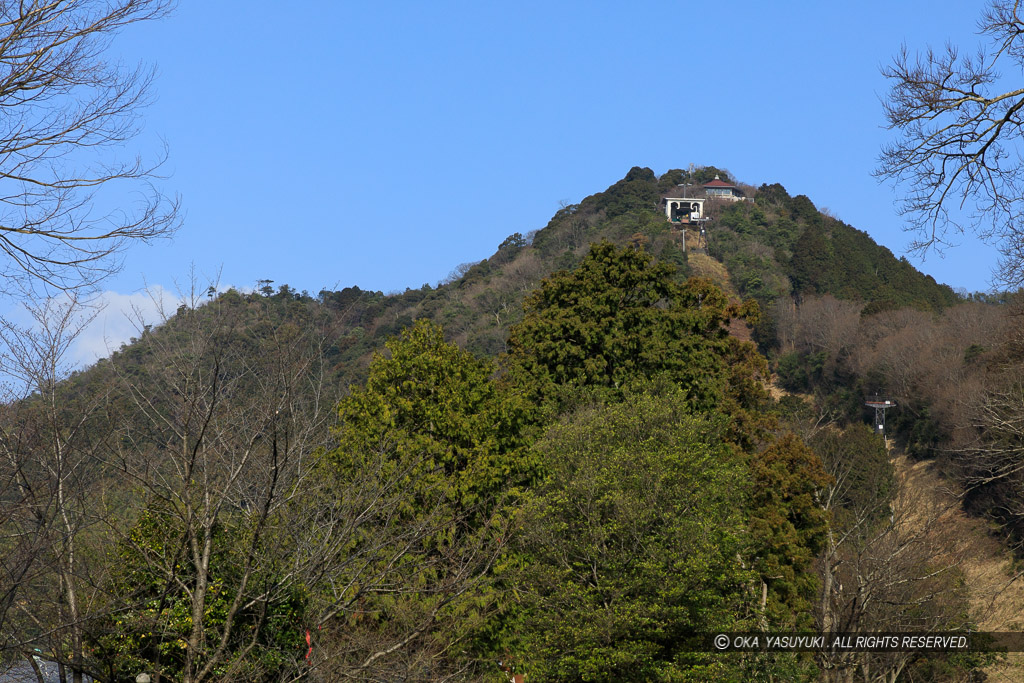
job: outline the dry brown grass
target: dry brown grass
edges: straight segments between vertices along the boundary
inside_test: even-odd
[[[971,614],[979,629],[985,631],[1024,631],[1024,579],[1015,572],[1013,559],[1008,549],[996,538],[991,535],[984,520],[967,515],[960,506],[958,491],[938,474],[933,463],[925,461],[915,462],[900,454],[893,460],[901,488],[912,493],[931,514],[922,514],[917,520],[922,524],[928,524],[937,537],[946,539],[949,546],[946,552],[949,562],[957,562],[964,575],[969,594]],[[985,669],[990,681],[1024,681],[1024,653],[1010,653],[1005,661]]]
[[[727,270],[723,264],[706,254],[692,251],[688,253],[688,262],[692,275],[699,277],[704,277],[709,279],[728,293],[731,297],[735,297],[736,293],[731,283]]]
[[[730,298],[738,299],[738,295],[732,284],[727,270],[721,262],[709,256],[704,248],[698,248],[699,237],[696,230],[687,228],[683,230],[687,253],[687,260],[692,275],[709,279],[724,290]]]

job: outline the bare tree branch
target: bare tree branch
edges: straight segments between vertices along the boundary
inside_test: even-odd
[[[1024,117],[1024,87],[992,93],[1001,76],[996,67],[1008,65],[1019,73],[1024,66],[1024,29],[1019,0],[994,0],[979,20],[979,32],[991,38],[988,48],[966,56],[950,44],[942,50],[927,49],[923,54],[912,55],[905,46],[882,72],[891,82],[891,89],[883,104],[890,129],[898,132],[898,138],[882,148],[875,176],[903,186],[907,193],[898,203],[910,229],[919,235],[911,247],[921,253],[951,245],[955,235],[969,232],[1000,249],[1002,256],[998,265],[998,278],[1012,288],[1024,284],[1024,163],[1020,147]]]
[[[154,72],[139,67],[129,68],[106,55],[113,37],[127,25],[166,16],[172,0],[0,0],[0,249],[6,257],[0,275],[18,282],[63,290],[90,287],[119,267],[117,255],[131,243],[170,236],[178,224],[178,199],[163,196],[152,184],[167,153],[148,163],[138,156],[124,160],[122,148],[138,134],[140,110],[148,104]],[[127,206],[125,197],[135,195],[135,206]]]

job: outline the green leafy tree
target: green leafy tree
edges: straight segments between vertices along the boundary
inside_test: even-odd
[[[756,199],[759,204],[774,205],[783,205],[791,198],[783,185],[776,183],[772,184],[763,184],[757,189]]]
[[[685,397],[677,390],[658,396],[639,394],[616,405],[582,409],[551,428],[535,447],[548,464],[550,475],[524,509],[518,525],[520,534],[515,596],[521,601],[516,617],[508,623],[506,646],[530,680],[558,681],[740,680],[739,662],[694,651],[698,633],[752,627],[754,574],[740,560],[748,544],[740,502],[749,485],[743,459],[723,443],[721,416],[694,416],[687,410]]]
[[[733,317],[756,318],[757,307],[730,304],[722,291],[704,279],[678,284],[671,269],[642,252],[602,243],[594,246],[576,270],[553,274],[526,300],[524,321],[512,329],[505,381],[520,386],[554,413],[571,414],[574,406],[600,413],[600,418],[578,418],[584,426],[552,432],[538,449],[549,477],[521,529],[528,539],[542,526],[546,556],[528,541],[521,558],[533,587],[522,589],[527,612],[518,623],[524,633],[543,634],[517,648],[523,652],[544,652],[537,664],[545,680],[603,680],[603,671],[616,680],[684,679],[693,661],[664,653],[680,646],[677,631],[655,644],[639,634],[661,622],[645,610],[649,602],[672,604],[673,597],[657,593],[659,567],[647,568],[642,560],[625,560],[633,543],[650,543],[651,553],[660,557],[660,541],[647,539],[643,531],[675,533],[680,522],[690,535],[700,533],[677,502],[657,501],[644,496],[668,495],[669,486],[645,468],[663,466],[676,454],[670,448],[646,461],[647,433],[622,426],[622,415],[638,414],[641,425],[661,423],[631,396],[654,387],[686,416],[673,415],[674,425],[698,419],[711,441],[680,443],[678,456],[699,472],[704,467],[702,447],[711,446],[717,462],[730,462],[753,487],[733,486],[729,519],[738,521],[745,551],[729,558],[746,564],[751,577],[749,612],[734,612],[731,617],[764,626],[810,624],[815,578],[810,569],[828,524],[815,493],[829,481],[816,456],[793,435],[772,436],[763,381],[764,361],[751,346],[729,335],[725,325]],[[800,659],[757,662],[763,672],[785,664],[799,677]],[[569,604],[584,605],[590,600],[597,610],[576,621]],[[644,485],[629,489],[627,467],[635,468]],[[666,618],[684,631],[696,622],[676,615]],[[655,442],[671,445],[673,437],[651,427]],[[609,595],[621,597],[621,615],[610,609]],[[553,596],[554,603],[530,602],[535,595]],[[729,677],[727,670],[715,670],[707,676]],[[578,551],[590,562],[569,559]],[[555,569],[543,576],[538,563]],[[715,483],[707,482],[708,495],[715,495]],[[614,629],[619,622],[630,625],[621,632]],[[667,510],[683,514],[677,520]]]
[[[520,453],[521,433],[526,421],[523,406],[499,388],[492,378],[492,365],[445,341],[441,327],[422,319],[386,344],[388,355],[375,355],[365,386],[355,386],[339,406],[338,447],[331,456],[342,467],[358,467],[351,454],[359,451],[348,447],[389,441],[395,468],[415,464],[407,475],[425,489],[444,487],[453,502],[469,507],[524,483],[533,476],[532,466]]]
[[[354,387],[338,408],[337,446],[324,457],[324,477],[336,481],[340,491],[350,489],[367,471],[386,483],[386,495],[394,502],[373,512],[346,550],[360,561],[346,564],[333,583],[349,586],[345,601],[351,607],[328,622],[339,650],[349,649],[346,667],[325,670],[391,680],[440,672],[473,670],[473,643],[490,631],[497,597],[491,586],[491,567],[508,540],[507,514],[521,487],[537,478],[538,466],[522,447],[526,413],[518,402],[495,383],[492,365],[445,341],[441,328],[422,319],[387,344],[387,353],[374,356],[365,385]]]
[[[650,210],[657,206],[658,198],[658,182],[652,170],[648,168],[633,167],[624,178],[610,187],[604,192],[589,197],[581,203],[581,208],[605,211],[607,218],[612,218],[632,212]]]
[[[809,224],[793,246],[793,252],[790,264],[790,274],[795,292],[803,294],[823,293],[831,291],[835,283],[832,279],[834,264],[831,248],[820,219]]]
[[[697,167],[692,176],[693,180],[699,184],[710,182],[717,176],[723,181],[731,183],[733,181],[729,173],[725,170],[717,168],[713,166]]]
[[[722,291],[708,281],[694,278],[681,285],[675,280],[673,267],[656,263],[648,253],[602,242],[593,246],[578,268],[549,276],[524,302],[525,318],[511,330],[507,360],[508,381],[525,387],[535,400],[555,410],[572,402],[575,394],[616,398],[629,384],[661,376],[681,386],[695,410],[709,410],[720,406],[745,427],[754,423],[753,412],[767,398],[761,379],[767,374],[764,362],[751,345],[730,337],[725,326],[733,318],[756,320],[757,308],[755,304],[732,305]]]
[[[681,169],[670,169],[660,176],[658,180],[658,190],[660,194],[675,189],[678,185],[686,183],[689,179],[689,172]]]
[[[814,624],[811,606],[817,587],[817,578],[812,569],[814,560],[824,545],[829,526],[829,515],[821,506],[821,492],[833,481],[822,465],[820,458],[795,435],[786,432],[750,460],[750,472],[753,484],[753,493],[751,497],[749,526],[756,547],[754,565],[762,580],[762,626],[809,628]]]

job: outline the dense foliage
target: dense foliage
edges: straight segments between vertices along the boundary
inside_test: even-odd
[[[965,671],[942,662],[722,655],[697,646],[710,630],[834,628],[840,614],[860,616],[849,626],[888,624],[859,599],[904,601],[890,616],[953,629],[967,624],[959,575],[941,569],[937,547],[908,536],[893,468],[876,434],[857,427],[865,393],[891,392],[902,406],[891,425],[910,453],[926,458],[954,438],[978,448],[973,460],[946,463],[961,480],[978,482],[965,499],[1016,533],[1018,431],[985,427],[1020,415],[1018,382],[995,383],[973,425],[951,420],[960,405],[947,390],[968,378],[1007,378],[1023,354],[998,331],[990,302],[965,303],[857,231],[775,185],[743,189],[754,202],[708,202],[710,255],[722,259],[728,272],[707,267],[711,259],[665,220],[657,200],[728,173],[707,167],[663,174],[636,167],[608,190],[563,207],[539,233],[510,235],[487,260],[461,266],[440,284],[388,295],[351,288],[312,296],[264,281],[257,292],[202,290],[110,359],[3,408],[5,608],[0,610],[6,654],[18,660],[29,647],[101,681],[127,680],[142,668],[176,681],[500,679],[513,671],[537,680],[806,680],[825,670],[844,674],[866,665],[940,679]],[[773,369],[784,388],[807,396],[775,402],[768,390]],[[37,600],[37,614],[26,614],[14,597]],[[770,360],[748,340],[751,330]]]
[[[743,344],[726,332],[725,325],[730,319],[756,319],[757,306],[731,304],[721,290],[706,280],[693,279],[681,284],[675,281],[672,266],[656,263],[648,253],[603,242],[593,246],[576,270],[556,273],[548,279],[524,302],[525,316],[511,331],[507,361],[510,381],[522,384],[536,404],[555,403],[564,406],[582,396],[599,396],[611,401],[630,385],[659,377],[681,387],[688,402],[697,410],[727,409],[737,422],[734,438],[748,438],[754,416],[750,414],[767,397],[762,382],[767,368],[749,344]]]
[[[444,340],[442,329],[422,319],[386,345],[387,355],[375,355],[365,385],[355,386],[339,405],[338,447],[328,456],[343,468],[358,468],[364,465],[354,459],[364,445],[385,443],[397,466],[407,466],[406,478],[417,483],[406,488],[444,489],[452,503],[469,508],[531,481],[535,468],[521,451],[525,416],[523,404],[501,391],[492,379],[493,366]]]
[[[614,405],[580,409],[551,428],[536,448],[548,464],[549,476],[521,512],[516,594],[519,601],[507,626],[508,642],[530,677],[548,681],[703,680],[737,677],[736,663],[699,650],[699,636],[707,632],[753,628],[756,609],[753,598],[756,576],[740,560],[750,546],[736,494],[748,490],[748,472],[739,456],[723,444],[722,419],[692,414],[684,393],[672,390],[665,395],[638,394]]]
[[[698,635],[726,625],[805,625],[813,622],[809,607],[816,585],[809,570],[828,523],[813,494],[829,481],[817,458],[792,435],[772,436],[763,365],[751,346],[727,334],[725,325],[734,317],[756,315],[756,307],[734,305],[711,283],[698,279],[677,283],[672,268],[655,263],[646,253],[605,243],[594,245],[575,271],[555,273],[527,300],[524,320],[512,329],[507,366],[510,385],[548,405],[558,420],[536,447],[548,477],[522,510],[520,553],[512,558],[512,590],[521,600],[511,608],[504,645],[548,680],[698,680],[707,676],[739,676],[738,664],[693,653],[693,642]],[[765,672],[781,664],[762,664]]]

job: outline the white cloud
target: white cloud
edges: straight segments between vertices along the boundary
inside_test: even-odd
[[[176,289],[170,290],[160,285],[156,285],[139,292],[125,294],[112,290],[106,290],[91,298],[78,317],[79,321],[87,321],[78,333],[61,360],[63,371],[83,369],[110,355],[135,338],[139,337],[146,326],[157,327],[175,314],[182,303],[189,299],[200,305],[207,302],[207,289],[189,291],[184,295]],[[30,303],[0,300],[7,308],[1,312],[3,320],[14,326],[10,331],[17,337],[17,328],[41,332],[39,317],[62,316],[67,311],[68,299],[63,295],[49,301],[39,300]],[[0,338],[0,395],[4,383],[21,383],[2,359],[10,357],[5,342]],[[226,285],[215,285],[214,289],[219,294],[231,288]]]
[[[158,285],[145,291],[131,294],[123,294],[110,290],[101,293],[96,302],[102,309],[92,322],[83,330],[69,351],[68,361],[78,367],[91,365],[101,358],[105,358],[141,333],[142,325],[158,325],[165,315],[172,316],[182,300],[180,296]]]

